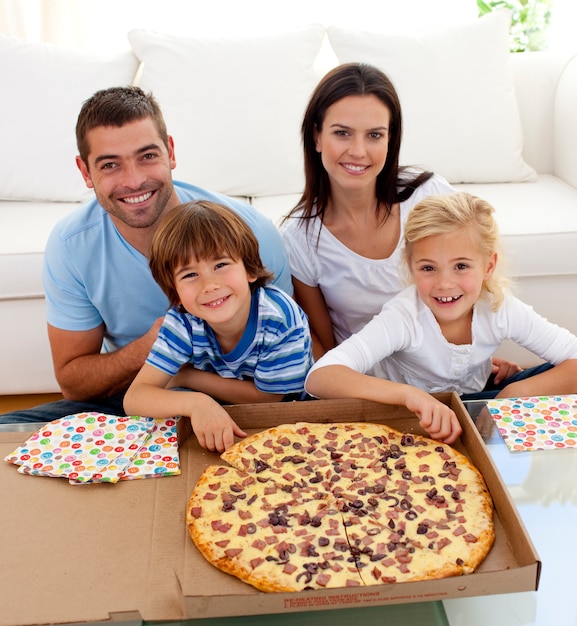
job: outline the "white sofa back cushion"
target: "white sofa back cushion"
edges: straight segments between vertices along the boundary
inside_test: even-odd
[[[322,26],[312,25],[301,30],[268,36],[228,38],[188,38],[140,30],[132,30],[128,36],[134,52],[143,63],[139,84],[145,90],[154,93],[163,111],[169,132],[174,138],[177,164],[175,178],[233,195],[248,196],[290,193],[301,190],[303,186],[302,159],[299,130],[305,107],[319,77],[314,65],[323,40],[324,30]]]
[[[0,119],[0,135],[4,152],[11,157],[4,160],[0,174],[0,199],[18,200],[79,201],[91,196],[92,192],[86,188],[74,163],[77,152],[75,137],[75,125],[82,103],[99,89],[110,86],[131,84],[138,66],[137,60],[129,50],[108,58],[49,44],[26,42],[20,39],[0,34],[0,84],[2,88],[2,115]]]
[[[366,62],[377,66],[390,77],[398,91],[403,111],[404,123],[401,164],[419,165],[443,175],[452,183],[472,182],[483,183],[534,180],[536,173],[522,158],[522,129],[509,62],[509,36],[510,14],[506,11],[495,11],[473,22],[441,29],[427,30],[415,36],[400,36],[352,31],[334,26],[328,28],[328,37],[340,63],[353,62]]]

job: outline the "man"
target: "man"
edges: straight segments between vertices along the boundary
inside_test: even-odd
[[[124,393],[147,357],[168,306],[168,300],[149,272],[147,255],[150,242],[160,217],[180,203],[201,199],[219,202],[230,207],[245,219],[257,237],[263,263],[275,276],[275,285],[292,294],[290,270],[280,235],[272,222],[248,205],[225,196],[172,180],[172,171],[176,165],[173,139],[168,135],[162,113],[154,98],[136,87],[114,87],[96,93],[84,103],[78,118],[76,132],[79,155],[75,160],[88,188],[94,189],[95,198],[61,220],[50,235],[46,248],[43,273],[49,338],[55,373],[65,399],[26,410],[0,415],[0,423],[31,421],[45,422],[82,411],[95,411],[123,415],[122,403]]]

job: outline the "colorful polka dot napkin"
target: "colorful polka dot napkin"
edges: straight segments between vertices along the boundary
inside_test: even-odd
[[[177,423],[179,418],[168,420],[161,419],[155,420],[155,425],[150,435],[124,472],[120,477],[120,480],[127,480],[141,478],[164,476],[179,475],[180,471],[177,434]]]
[[[490,400],[487,405],[491,415],[509,449],[513,452],[563,448],[577,448],[577,395],[566,395],[564,396],[548,396]]]
[[[92,412],[88,412],[64,417],[46,424],[35,433],[21,446],[4,459],[17,465],[19,473],[41,476],[64,477],[74,484],[101,482],[115,483],[121,480],[180,474],[176,427],[177,420],[156,420],[145,417],[108,415]]]

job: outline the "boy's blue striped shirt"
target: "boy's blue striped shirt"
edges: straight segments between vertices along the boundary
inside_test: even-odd
[[[173,307],[167,313],[157,339],[146,362],[167,374],[175,375],[183,364],[192,364],[195,368],[216,373],[223,377],[254,381],[256,388],[266,393],[285,394],[303,392],[306,375],[313,362],[309,325],[305,314],[292,298],[274,286],[266,286],[255,291],[252,295],[250,315],[244,334],[235,348],[229,354],[223,354],[210,326],[201,319]]]

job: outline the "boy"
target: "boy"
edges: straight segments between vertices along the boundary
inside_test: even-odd
[[[160,418],[188,415],[201,446],[221,452],[232,444],[235,436],[242,437],[246,434],[234,423],[219,403],[245,403],[282,401],[287,395],[302,394],[306,375],[312,363],[311,339],[306,316],[291,298],[278,288],[266,285],[273,276],[263,265],[258,252],[258,243],[250,228],[235,212],[219,204],[207,201],[181,204],[164,217],[151,241],[150,268],[153,276],[169,299],[171,305],[148,359],[127,391],[123,405],[127,413]],[[195,390],[183,392],[182,387]]]

